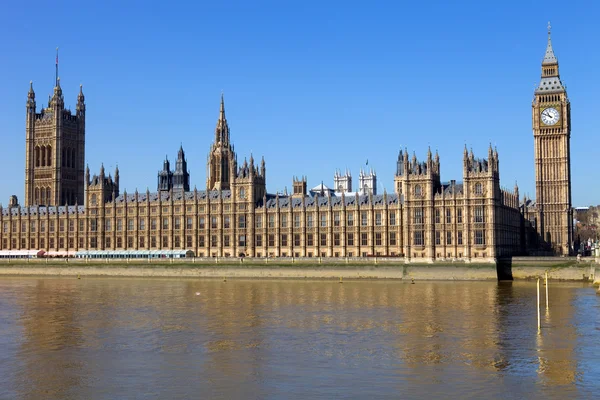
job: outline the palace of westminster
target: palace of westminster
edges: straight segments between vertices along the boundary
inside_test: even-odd
[[[401,150],[398,155],[393,193],[377,193],[376,175],[361,171],[359,189],[353,192],[350,173],[335,173],[333,190],[321,185],[307,192],[306,178],[294,178],[292,194],[269,194],[266,188],[265,160],[255,161],[252,156],[240,165],[231,142],[223,99],[207,163],[206,190],[191,189],[184,150],[180,147],[174,172],[166,159],[158,177],[157,192],[120,193],[118,167],[112,176],[102,168],[93,177],[85,164],[85,97],[80,87],[75,114],[66,109],[58,76],[48,106],[37,111],[33,85],[29,90],[26,105],[26,153],[24,206],[19,205],[16,196],[12,196],[8,207],[0,207],[1,250],[39,250],[65,254],[85,250],[186,250],[198,257],[338,257],[393,256],[416,261],[450,260],[491,261],[503,256],[548,254],[567,255],[572,252],[572,227],[570,161],[570,105],[548,31],[548,43],[542,63],[541,80],[535,91],[532,106],[536,191],[536,201],[520,198],[517,186],[512,192],[500,188],[499,155],[491,146],[483,158],[464,150],[462,181],[441,182],[440,156],[429,151],[423,161]]]

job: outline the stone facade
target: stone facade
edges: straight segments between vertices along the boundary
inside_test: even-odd
[[[569,255],[572,250],[573,221],[571,197],[570,144],[570,131],[571,127],[570,112],[570,104],[565,87],[560,78],[558,61],[553,51],[549,25],[547,49],[542,64],[542,75],[540,83],[535,92],[532,106],[535,164],[536,190],[536,201],[533,209],[528,212],[536,216],[532,223],[538,234],[540,247],[545,248],[555,254]]]
[[[58,132],[46,146],[37,135],[46,112],[36,115],[33,89],[28,96],[26,206],[13,205],[0,209],[0,250],[33,249],[62,252],[84,250],[145,250],[186,249],[201,257],[348,257],[387,256],[403,257],[409,261],[457,260],[474,261],[492,261],[500,257],[527,253],[538,241],[533,233],[548,231],[558,250],[569,253],[570,179],[568,150],[569,124],[569,104],[564,91],[544,90],[545,79],[558,80],[558,64],[548,64],[545,58],[542,81],[533,105],[538,203],[520,204],[518,186],[512,192],[500,186],[498,152],[490,146],[485,157],[476,157],[472,151],[464,150],[462,183],[441,181],[440,155],[428,152],[423,162],[402,149],[398,155],[393,193],[376,194],[375,180],[372,191],[351,194],[332,190],[307,192],[306,178],[294,178],[292,195],[267,193],[265,159],[256,164],[252,155],[240,165],[230,138],[223,97],[212,144],[208,155],[206,190],[189,190],[188,175],[182,148],[178,158],[179,182],[174,180],[169,165],[165,165],[166,186],[161,186],[160,172],[158,193],[119,193],[119,170],[114,177],[105,175],[104,166],[92,178],[88,168],[81,180],[85,186],[85,205],[58,206],[58,199],[77,202],[80,197],[77,172],[72,180],[43,180],[35,175],[40,145],[53,160],[43,167],[55,172],[78,170],[83,161],[83,142],[85,106],[80,92],[76,117],[63,110],[59,81],[55,90],[48,132]],[[555,127],[541,123],[540,116],[551,106],[564,115]],[[49,202],[39,201],[35,190],[38,184],[50,189]],[[63,142],[57,141],[66,125],[74,127]],[[65,169],[55,168],[63,163],[62,152],[69,148]],[[335,185],[345,189],[340,178]]]
[[[81,85],[77,100],[76,111],[73,115],[70,110],[65,109],[63,96],[59,78],[57,78],[53,96],[49,99],[48,106],[37,113],[36,108],[35,94],[31,82],[26,105],[26,157],[25,180],[25,206],[34,206],[39,205],[50,206],[82,204],[84,200],[85,132],[85,100]]]

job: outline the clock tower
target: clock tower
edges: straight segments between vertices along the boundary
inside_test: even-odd
[[[572,236],[571,175],[570,166],[570,132],[571,128],[570,111],[570,104],[565,87],[560,78],[558,61],[553,51],[550,30],[550,25],[548,25],[548,39],[546,51],[542,63],[542,73],[540,82],[535,91],[532,107],[534,146],[537,217],[536,229],[543,244],[552,250],[556,255],[567,255],[571,254]]]

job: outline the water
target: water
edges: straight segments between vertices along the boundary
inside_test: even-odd
[[[395,281],[283,281],[219,280],[60,278],[0,278],[0,399],[171,399],[194,398],[226,399],[401,398],[593,398],[600,387],[600,298],[589,285],[556,283],[550,285],[550,311],[542,310],[542,333],[538,336],[536,318],[536,289],[534,283],[457,282],[410,283]]]

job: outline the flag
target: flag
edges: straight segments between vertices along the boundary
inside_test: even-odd
[[[366,165],[368,165],[368,160],[367,158]]]

